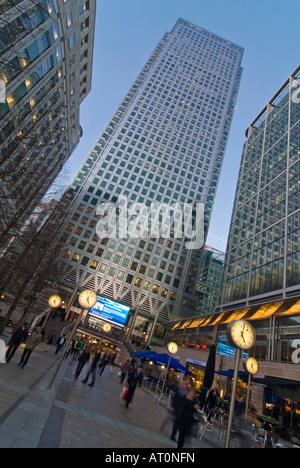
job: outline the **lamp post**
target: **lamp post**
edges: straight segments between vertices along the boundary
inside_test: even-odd
[[[256,375],[259,371],[259,365],[257,360],[253,357],[249,357],[249,358],[243,360],[243,362],[244,370],[249,373],[248,378],[248,386],[247,390],[246,407],[245,413],[247,416],[250,400],[250,391],[252,376]]]
[[[171,359],[173,354],[176,354],[178,350],[178,345],[174,342],[170,342],[167,346],[169,354],[170,354],[168,362],[165,376],[162,389],[162,393],[163,395],[164,391],[166,385],[166,382],[170,365]]]
[[[54,295],[50,297],[48,303],[51,308],[56,308],[60,306],[62,302],[60,296]],[[46,323],[48,320],[49,316],[51,312],[51,310],[49,310],[43,324],[44,327]]]
[[[48,389],[51,389],[53,383],[60,367],[65,356],[67,349],[68,349],[77,329],[82,317],[85,310],[94,307],[97,302],[97,295],[94,291],[88,290],[84,290],[86,291],[81,292],[78,299],[80,305],[81,305],[82,309],[73,328],[72,332],[64,348],[60,358],[58,362],[48,385]]]
[[[236,348],[236,353],[234,374],[232,391],[230,407],[227,430],[225,444],[225,449],[230,447],[231,432],[233,421],[234,416],[236,395],[239,370],[239,366],[242,353],[242,351],[250,349],[254,345],[255,341],[255,332],[253,328],[247,321],[240,319],[241,320],[236,320],[228,324],[226,331],[226,335],[230,345]]]

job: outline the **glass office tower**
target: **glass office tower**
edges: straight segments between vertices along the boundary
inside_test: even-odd
[[[300,77],[300,67],[298,67],[256,118],[246,132],[247,140],[244,146],[227,249],[223,290],[221,302],[221,310],[284,299],[300,295],[300,183],[300,101],[299,97]],[[282,306],[279,301],[277,307]]]
[[[48,189],[77,145],[82,134],[79,118],[79,106],[91,89],[91,84],[96,5],[96,0],[19,0],[0,2],[0,211],[0,248],[5,248],[13,236],[18,234],[22,226]]]
[[[101,206],[109,212],[109,204],[117,206],[121,197],[127,197],[129,203],[142,203],[149,208],[156,202],[169,205],[173,203],[203,203],[205,207],[205,225],[207,230],[213,205],[241,76],[242,48],[180,18],[171,32],[165,34],[143,68],[81,167],[68,190],[73,196],[74,203],[71,218],[68,225],[69,239],[63,254],[66,272],[64,284],[71,291],[88,287],[103,296],[133,307],[135,311],[133,329],[137,335],[144,333],[150,338],[159,335],[158,325],[174,316],[180,316],[185,308],[190,314],[195,312],[189,305],[189,300],[194,300],[193,293],[196,287],[198,261],[194,260],[194,251],[187,249],[183,238],[176,237],[171,229],[170,237],[128,237],[124,239],[99,238],[96,229],[101,217]]]

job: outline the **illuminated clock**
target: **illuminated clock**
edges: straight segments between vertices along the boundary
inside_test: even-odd
[[[51,296],[48,302],[48,304],[51,306],[49,307],[55,308],[59,307],[61,304],[61,299],[58,295],[54,295],[52,296]]]
[[[168,350],[170,354],[176,354],[178,350],[178,347],[176,343],[174,342],[170,342],[167,347],[168,347]]]
[[[94,307],[97,302],[97,295],[94,291],[90,290],[86,290],[82,292],[81,292],[78,299],[79,303],[83,308],[88,309]]]
[[[250,357],[248,358],[243,360],[244,367],[245,371],[252,375],[254,375],[258,373],[259,371],[259,365],[257,361],[254,357]]]
[[[111,328],[111,324],[107,323],[105,323],[102,328],[103,328],[103,331],[107,333],[110,332],[112,327]]]
[[[255,332],[253,328],[247,321],[243,320],[237,320],[228,324],[226,331],[227,338],[231,346],[236,347],[243,350],[250,349],[254,345],[255,341]]]

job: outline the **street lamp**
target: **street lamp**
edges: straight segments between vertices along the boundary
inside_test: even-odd
[[[233,383],[230,407],[227,430],[225,444],[225,448],[230,448],[230,442],[231,432],[235,408],[235,404],[240,361],[241,357],[243,351],[250,349],[255,343],[255,331],[251,325],[247,321],[239,319],[228,324],[226,330],[226,334],[229,344],[236,349],[235,365]]]
[[[105,333],[109,333],[111,331],[111,327],[112,328],[110,323],[105,323],[102,328]]]
[[[49,306],[53,308],[56,308],[60,306],[62,301],[61,300],[60,296],[56,295],[54,295],[50,297],[48,301]]]
[[[85,309],[89,309],[94,307],[97,302],[97,295],[94,291],[90,290],[85,290],[80,293],[78,300],[80,305],[81,305],[82,309],[73,328],[72,332],[64,348],[51,379],[47,388],[50,389],[52,385],[63,360],[67,350],[68,349],[77,329],[83,315]]]
[[[164,391],[168,374],[171,360],[173,354],[176,354],[178,350],[178,345],[174,342],[170,342],[167,346],[168,351],[170,355],[169,358],[167,367],[166,372],[162,389],[162,393],[163,395]]]

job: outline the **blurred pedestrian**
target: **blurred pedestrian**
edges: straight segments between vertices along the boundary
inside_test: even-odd
[[[56,335],[56,332],[54,331],[52,331],[49,335],[46,340],[46,345],[45,352],[48,352],[48,347],[52,345]]]
[[[143,376],[143,371],[142,373],[143,367],[139,366],[137,370],[135,366],[130,370],[127,381],[128,389],[128,391],[127,395],[125,399],[126,403],[126,408],[128,408],[131,402],[137,386],[141,387]]]
[[[99,365],[99,375],[101,376],[108,362],[109,358],[109,353],[104,353],[101,358],[101,361]]]
[[[179,437],[178,439],[177,448],[183,448],[184,443],[186,438],[190,437],[193,420],[193,415],[196,410],[200,410],[199,404],[198,406],[194,388],[190,387],[187,391],[187,393],[183,401],[181,411],[178,420]]]
[[[13,333],[8,343],[8,348],[6,352],[6,362],[8,363],[14,355],[21,343],[25,343],[28,337],[28,322],[26,322],[14,332]]]
[[[122,385],[123,383],[125,378],[129,371],[130,367],[130,363],[129,359],[122,365],[121,370],[121,374],[120,381]]]
[[[115,354],[111,357],[110,362],[110,369],[109,373],[112,374],[113,369],[116,358],[116,354]]]
[[[84,348],[84,344],[81,338],[79,338],[79,339],[75,341],[72,353],[72,359],[75,360],[77,359],[80,353],[83,349]]]
[[[41,342],[42,338],[41,329],[41,327],[37,327],[30,335],[27,341],[24,351],[22,355],[21,360],[18,365],[19,367],[20,365],[22,370],[26,365],[32,353],[35,349]]]
[[[70,345],[69,343],[68,349],[65,355],[65,358],[67,358],[71,352],[71,356],[73,353],[75,344],[75,340],[71,340]]]
[[[86,363],[89,362],[91,349],[89,345],[87,345],[82,352],[78,359],[78,364],[76,370],[75,378],[77,379]]]
[[[0,364],[6,363],[5,354],[5,348],[6,346],[4,341],[0,339]]]
[[[237,422],[240,418],[244,418],[246,409],[246,400],[244,396],[242,396],[237,402],[236,400],[235,411],[235,416],[237,420]]]
[[[260,426],[259,422],[257,418],[257,411],[255,407],[251,406],[248,415],[244,414],[244,417],[239,418],[238,425],[234,425],[234,429],[237,433],[239,437],[239,448],[252,448],[256,435],[257,428]]]
[[[100,347],[98,350],[97,348],[95,355],[93,359],[90,367],[86,376],[84,380],[82,380],[82,383],[88,383],[89,376],[91,375],[92,380],[90,384],[87,384],[91,387],[93,387],[95,382],[96,369],[99,361],[100,360],[101,352]]]
[[[217,396],[218,396],[216,391],[214,388],[210,390],[207,400],[207,421],[211,422],[211,419],[214,415],[216,405],[217,401]]]
[[[61,351],[63,347],[66,342],[66,336],[65,333],[62,337],[61,336],[57,342],[57,346],[56,349],[55,354],[57,354]]]
[[[174,422],[171,436],[171,440],[172,440],[176,442],[176,436],[178,429],[178,425],[179,419],[181,412],[182,406],[186,396],[187,392],[188,382],[185,380],[183,380],[179,382],[174,391],[174,393],[170,407],[170,410],[173,416]]]

